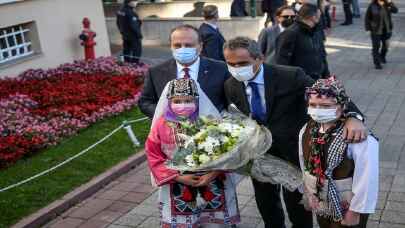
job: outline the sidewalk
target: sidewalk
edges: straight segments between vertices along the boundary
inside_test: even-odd
[[[355,19],[355,25],[347,27],[336,26],[327,42],[328,56],[331,71],[344,82],[349,94],[366,116],[368,125],[380,139],[380,189],[379,200],[376,213],[369,218],[369,228],[405,228],[405,78],[405,14],[394,16],[394,33],[391,44],[391,49],[387,58],[388,62],[381,71],[374,70],[371,57],[370,39],[363,29],[363,19]],[[72,208],[46,226],[58,228],[67,227],[105,227],[116,228],[139,227],[155,228],[159,227],[158,210],[156,203],[157,192],[151,186],[149,180],[149,172],[145,163],[102,189],[92,197]],[[255,204],[252,186],[249,179],[245,178],[239,185],[238,190],[239,204],[242,217],[242,224],[237,227],[248,228],[264,227]]]

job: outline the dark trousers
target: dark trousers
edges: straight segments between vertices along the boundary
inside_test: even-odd
[[[351,8],[352,0],[342,0],[344,13],[345,17],[345,23],[347,23],[351,24],[352,22],[353,15],[352,14]]]
[[[253,179],[252,180],[255,192],[255,197],[258,208],[263,219],[264,220],[265,228],[285,228],[285,217],[284,212],[282,206],[280,193],[281,187],[280,185],[275,185],[273,184],[260,182]],[[286,191],[288,190],[283,190],[283,195],[287,210],[289,218],[293,225],[292,228],[313,228],[312,213],[305,210],[303,205],[299,203],[301,202],[302,196],[298,191],[292,192]]]
[[[323,217],[317,216],[317,220],[320,228],[344,228],[349,226],[344,226],[339,223],[334,222],[329,219]],[[359,224],[354,226],[350,226],[350,228],[366,228],[367,226],[368,214],[360,214],[360,222]]]
[[[124,61],[130,63],[138,63],[142,53],[142,43],[141,39],[134,39],[132,40],[123,40],[123,49]]]
[[[384,33],[381,35],[371,33],[372,48],[372,52],[373,60],[375,65],[380,65],[381,63],[381,59],[385,59],[386,55],[388,51],[388,47],[390,36],[391,38],[391,33]]]

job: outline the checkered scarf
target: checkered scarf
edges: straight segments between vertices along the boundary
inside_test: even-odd
[[[340,204],[340,199],[337,189],[336,185],[333,178],[333,170],[343,161],[345,154],[346,149],[348,144],[344,141],[343,134],[343,124],[336,130],[336,136],[330,145],[329,150],[328,148],[327,166],[325,171],[325,175],[328,180],[328,187],[327,185],[328,190],[327,195],[329,211],[331,212],[331,218],[335,221],[341,221],[343,218],[343,210]]]

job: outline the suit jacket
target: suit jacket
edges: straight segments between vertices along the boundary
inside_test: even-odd
[[[271,131],[273,138],[273,143],[268,153],[272,154],[299,166],[298,148],[299,134],[300,130],[309,119],[307,112],[307,102],[305,99],[305,92],[306,88],[312,86],[314,80],[298,67],[294,67],[277,65],[264,65],[265,96],[266,104],[267,118],[264,125]],[[225,82],[225,95],[229,104],[234,103],[240,111],[247,115],[251,114],[250,106],[246,95],[245,84],[236,80],[232,77]],[[353,103],[349,103],[348,111],[361,113]]]
[[[267,118],[265,125],[271,132],[273,137],[273,144],[268,152],[285,160],[290,161],[299,166],[298,151],[298,139],[300,130],[309,119],[306,113],[305,89],[313,84],[314,80],[305,74],[300,68],[276,65],[271,66],[264,64],[265,98],[266,102]],[[250,106],[246,95],[245,84],[233,78],[229,78],[225,83],[225,93],[228,103],[234,103],[245,115],[251,115]]]
[[[208,24],[204,23],[203,22],[199,28],[199,32],[202,40],[203,46],[202,50],[201,55],[207,57],[207,58],[211,58],[216,60],[225,61],[225,60],[223,52],[223,48],[225,41],[224,37],[222,35],[219,31]]]
[[[177,67],[176,62],[173,58],[163,63],[154,67],[150,68],[145,78],[144,89],[142,93],[138,104],[141,111],[147,116],[151,118],[153,117],[157,103],[167,83],[172,80],[177,78]],[[230,76],[225,63],[218,61],[202,57],[200,57],[200,63],[198,77],[197,81],[199,82],[200,86],[207,96],[220,112],[226,107],[226,101],[224,91],[224,83]]]
[[[258,43],[262,53],[264,55],[265,59],[265,63],[270,64],[272,61],[274,55],[276,42],[276,39],[280,33],[280,28],[278,24],[277,24],[273,26],[272,27],[263,29],[259,35],[258,39]]]

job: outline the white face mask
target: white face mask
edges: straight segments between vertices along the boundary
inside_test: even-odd
[[[309,107],[307,112],[311,117],[313,120],[319,123],[325,123],[332,122],[336,120],[337,120],[337,108],[324,109],[318,108],[313,108]]]
[[[174,56],[175,60],[181,64],[187,64],[191,63],[197,59],[198,57],[198,53],[197,48],[178,48],[172,50],[173,58]]]
[[[228,65],[228,70],[232,75],[233,77],[239,81],[243,82],[244,81],[248,81],[254,78],[255,74],[253,67],[253,63],[252,65],[240,67],[235,67]]]
[[[295,9],[297,13],[301,8],[302,6],[302,3],[297,2],[299,3],[295,4]]]
[[[132,1],[128,3],[129,6],[133,8],[137,8],[136,7],[138,3],[137,1]]]

